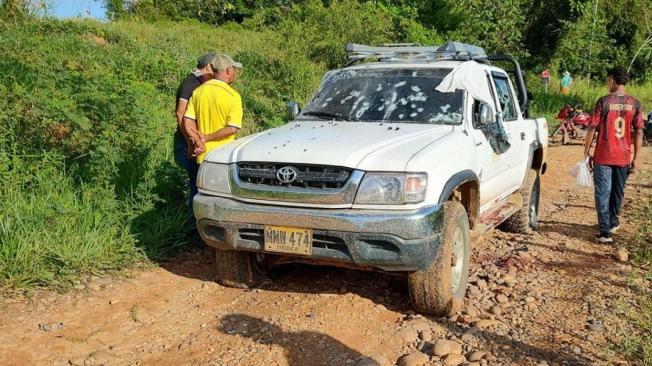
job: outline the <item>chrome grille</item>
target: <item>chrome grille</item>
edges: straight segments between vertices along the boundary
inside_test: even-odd
[[[243,182],[257,185],[287,187],[306,188],[329,189],[339,189],[343,187],[349,179],[351,173],[351,169],[329,166],[301,165],[286,164],[252,163],[238,163],[238,177]],[[292,167],[296,173],[293,181],[289,183],[284,183],[280,181],[277,174],[279,170],[286,167]]]

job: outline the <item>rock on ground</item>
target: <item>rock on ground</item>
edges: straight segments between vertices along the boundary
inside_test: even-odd
[[[417,351],[403,356],[398,360],[398,366],[421,366],[428,362],[429,362],[429,358],[426,354]]]
[[[432,352],[434,355],[442,357],[451,354],[462,354],[462,347],[457,341],[441,339],[436,341],[432,348]]]

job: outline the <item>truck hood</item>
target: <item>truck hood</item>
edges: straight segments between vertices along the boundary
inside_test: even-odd
[[[452,131],[454,127],[441,125],[395,123],[320,121],[295,121],[282,126],[237,140],[213,151],[207,156],[206,161],[220,163],[249,162],[274,162],[339,166],[363,170],[390,171],[403,171],[408,161],[423,148]]]

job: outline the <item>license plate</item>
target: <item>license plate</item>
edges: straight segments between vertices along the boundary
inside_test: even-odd
[[[265,226],[264,243],[264,247],[265,251],[304,255],[312,255],[312,230],[279,226]]]

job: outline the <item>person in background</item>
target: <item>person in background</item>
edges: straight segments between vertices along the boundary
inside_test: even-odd
[[[599,232],[596,238],[600,243],[609,243],[613,242],[612,234],[616,233],[620,226],[620,211],[624,196],[624,188],[629,175],[634,173],[638,163],[638,159],[642,144],[644,123],[641,102],[626,93],[625,87],[629,80],[629,74],[619,66],[608,70],[606,84],[609,94],[599,99],[596,104],[586,137],[585,146],[585,156],[589,157],[592,166],[595,189],[595,202],[598,218]],[[593,139],[597,130],[597,136],[595,149],[592,156],[590,152]],[[633,155],[631,149],[632,141],[634,145]]]
[[[550,73],[548,69],[549,68],[547,68],[543,70],[543,71],[540,75],[542,79],[543,84],[544,84],[545,91],[547,94],[548,90],[550,81]]]
[[[563,95],[567,95],[570,93],[570,89],[573,81],[573,79],[568,71],[565,71],[562,78],[560,82],[560,93]]]
[[[189,194],[188,201],[190,209],[190,220],[193,221],[192,208],[192,200],[197,191],[196,183],[198,170],[198,166],[193,147],[194,145],[187,133],[183,125],[183,118],[185,114],[189,100],[194,90],[204,82],[213,78],[213,69],[210,63],[216,54],[211,52],[202,56],[198,59],[196,69],[192,70],[182,82],[177,89],[175,114],[177,122],[177,127],[174,138],[174,149],[175,159],[178,165],[186,170],[188,177],[188,184]]]
[[[196,89],[191,96],[184,118],[184,125],[187,133],[194,142],[194,147],[197,158],[197,163],[201,164],[208,153],[214,149],[234,140],[236,134],[242,126],[243,112],[241,95],[231,86],[235,81],[238,73],[238,69],[242,69],[242,64],[233,60],[230,56],[223,54],[217,54],[211,62],[214,73],[214,79],[208,81]]]

